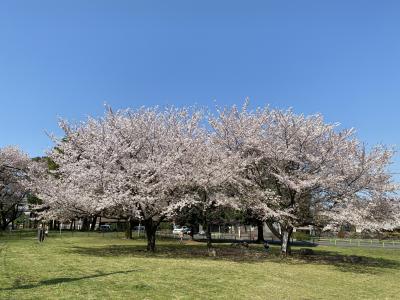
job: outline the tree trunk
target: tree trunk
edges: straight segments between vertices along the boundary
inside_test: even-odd
[[[0,210],[0,226],[1,230],[6,230],[7,226],[7,221],[6,217],[2,212],[1,210]],[[1,205],[0,203],[0,209],[1,209]]]
[[[132,234],[133,220],[130,218],[128,218],[126,222],[126,226],[125,237],[127,239],[132,239]]]
[[[84,217],[82,220],[82,224],[81,231],[87,231],[89,228],[89,222],[88,218]]]
[[[97,221],[97,216],[94,216],[91,223],[90,231],[94,231],[95,229],[95,228]]]
[[[1,230],[4,230],[2,231],[6,230],[8,224],[6,218],[2,213],[1,215]]]
[[[149,219],[144,221],[146,234],[147,238],[147,251],[151,252],[155,252],[156,248],[155,246],[156,236],[156,232],[158,225],[159,224],[155,222],[151,219]]]
[[[192,225],[190,228],[190,239],[193,240],[194,238],[194,233],[195,227]]]
[[[207,248],[210,250],[212,247],[212,241],[211,228],[211,224],[207,223],[205,227],[206,227],[206,234],[207,244]]]
[[[291,254],[290,239],[291,236],[293,231],[293,228],[289,226],[286,226],[282,228],[282,232],[281,249],[281,254],[284,256],[286,256]]]
[[[0,201],[0,229],[3,230],[4,230],[4,226],[6,219],[5,221],[5,217],[3,213],[3,205]]]
[[[263,222],[259,221],[257,225],[257,243],[264,243],[264,226]]]
[[[266,222],[267,225],[270,230],[273,234],[274,235],[280,240],[282,240],[282,234],[279,233],[273,225],[273,222]]]

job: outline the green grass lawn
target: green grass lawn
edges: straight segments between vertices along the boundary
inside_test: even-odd
[[[54,234],[41,245],[31,236],[16,237],[0,236],[0,299],[339,299],[400,299],[400,250],[377,249],[344,248],[321,246],[314,249],[315,255],[302,257],[295,248],[293,258],[281,259],[278,254],[279,248],[272,247],[271,254],[265,254],[261,246],[252,244],[248,251],[225,244],[216,245],[218,257],[208,257],[205,245],[201,243],[187,242],[182,246],[176,241],[158,241],[158,251],[154,254],[146,253],[144,240],[129,241],[116,236],[103,237],[99,234],[88,236],[81,234],[58,237]],[[361,261],[355,263],[351,255],[361,256]]]

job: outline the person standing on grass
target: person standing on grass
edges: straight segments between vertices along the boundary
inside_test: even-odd
[[[183,231],[180,231],[179,233],[180,243],[183,243]]]
[[[266,252],[268,253],[269,251],[270,246],[269,245],[267,241],[265,239],[264,243],[264,247]]]
[[[38,227],[38,238],[39,242],[43,242],[44,240],[44,235],[45,235],[44,231],[43,224],[40,224]]]

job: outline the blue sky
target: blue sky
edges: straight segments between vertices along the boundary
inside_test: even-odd
[[[339,122],[346,127],[355,127],[360,138],[369,145],[380,143],[400,146],[399,124],[400,100],[400,1],[323,1],[319,0],[287,1],[136,1],[100,0],[37,1],[5,0],[0,2],[0,146],[16,144],[33,156],[41,155],[52,145],[44,131],[57,132],[57,117],[61,116],[71,120],[82,120],[85,116],[102,114],[104,101],[116,108],[135,107],[143,105],[196,105],[213,107],[215,102],[219,105],[241,104],[248,96],[253,107],[266,104],[281,108],[293,107],[296,112],[307,114],[321,112],[329,122]],[[400,172],[400,160],[397,154],[392,172]]]

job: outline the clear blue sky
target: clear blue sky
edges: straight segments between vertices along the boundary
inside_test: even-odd
[[[346,127],[355,127],[361,139],[370,145],[378,143],[400,146],[399,123],[400,101],[400,1],[304,0],[280,1],[173,1],[140,1],[96,0],[40,1],[2,0],[0,5],[0,146],[16,144],[33,156],[42,155],[51,144],[44,131],[57,132],[57,117],[61,116],[73,120],[81,120],[87,115],[102,114],[104,101],[118,108],[160,104],[213,106],[215,101],[220,105],[241,104],[247,96],[253,106],[268,104],[279,108],[293,107],[295,111],[307,114],[321,112],[329,122],[340,122]],[[400,172],[400,160],[397,154],[392,172]]]

